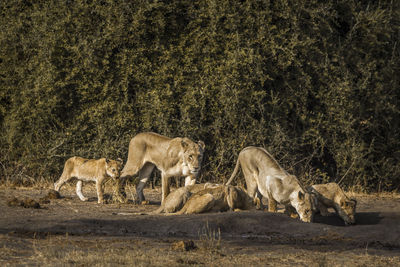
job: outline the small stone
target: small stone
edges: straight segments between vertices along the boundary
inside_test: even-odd
[[[192,240],[188,240],[186,241],[179,241],[172,244],[172,249],[177,250],[187,251],[192,250],[197,248]]]

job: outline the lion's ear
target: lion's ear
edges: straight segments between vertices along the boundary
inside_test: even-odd
[[[185,151],[189,145],[183,138],[181,141],[181,145],[183,149],[184,147]]]
[[[119,165],[122,166],[123,164],[123,160],[121,158],[117,158],[116,160]]]
[[[202,149],[203,151],[205,148],[205,143],[203,141],[199,140],[198,143],[198,144]]]
[[[298,196],[300,200],[304,200],[304,192],[303,194],[300,190],[298,193]]]
[[[108,165],[110,162],[110,161],[107,157],[105,160]]]

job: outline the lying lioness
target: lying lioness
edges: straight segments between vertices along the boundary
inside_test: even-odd
[[[98,198],[98,203],[103,203],[103,190],[102,185],[104,181],[107,177],[116,178],[119,176],[120,170],[122,166],[122,160],[118,159],[117,161],[103,158],[97,160],[83,158],[75,156],[68,159],[65,164],[63,172],[61,176],[58,181],[54,183],[54,187],[56,191],[60,190],[61,186],[72,178],[77,178],[78,180],[76,187],[76,192],[79,198],[83,201],[87,201],[89,198],[84,197],[82,193],[82,181],[89,182],[87,181],[92,181],[96,182],[96,186]]]
[[[235,186],[230,186],[222,185],[217,187],[205,189],[193,194],[186,203],[181,210],[180,210],[174,214],[194,214],[206,212],[211,211],[219,211],[236,210],[240,209],[242,210],[251,209],[253,206],[253,201],[247,194],[243,189]]]
[[[353,224],[355,223],[355,217],[357,200],[351,199],[347,197],[337,183],[328,183],[326,184],[319,184],[311,186],[310,190],[314,193],[317,198],[317,203],[315,211],[317,212],[319,211],[322,216],[329,216],[330,214],[327,209],[331,208],[335,209],[336,213],[343,219],[346,225]]]
[[[192,194],[196,193],[202,190],[209,188],[214,188],[219,186],[220,185],[210,183],[206,183],[204,184],[197,184],[181,187],[175,190],[168,195],[165,199],[165,200],[158,209],[151,213],[149,214],[158,214],[163,212],[166,213],[173,213],[181,209],[186,202],[188,201]]]
[[[158,214],[163,212],[166,213],[173,213],[181,209],[183,206],[188,200],[192,194],[189,190],[188,187],[181,187],[173,191],[166,197],[164,201],[158,209],[151,213],[149,214]]]

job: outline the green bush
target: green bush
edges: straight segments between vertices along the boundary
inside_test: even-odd
[[[249,145],[263,146],[271,152],[286,169],[308,183],[339,181],[345,186],[357,186],[367,191],[395,190],[400,188],[399,83],[399,63],[400,4],[396,1],[317,1],[244,1],[213,0],[144,1],[82,0],[45,1],[9,0],[0,2],[0,70],[1,180],[21,180],[30,182],[57,179],[67,158],[74,155],[93,158],[106,157],[126,159],[129,139],[141,131],[154,131],[171,137],[184,136],[205,141],[206,149],[202,180],[222,182],[229,178],[240,150]]]

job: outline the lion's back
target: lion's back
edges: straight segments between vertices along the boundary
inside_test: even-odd
[[[138,134],[131,139],[131,144],[138,145],[145,145],[149,146],[150,145],[157,145],[165,143],[169,143],[172,139],[168,137],[152,132],[144,132]]]
[[[318,200],[322,202],[326,205],[332,207],[333,207],[335,203],[339,203],[341,201],[339,200],[344,200],[347,198],[337,183],[329,183],[325,184],[320,184],[312,185],[312,187],[317,195],[318,196]]]

